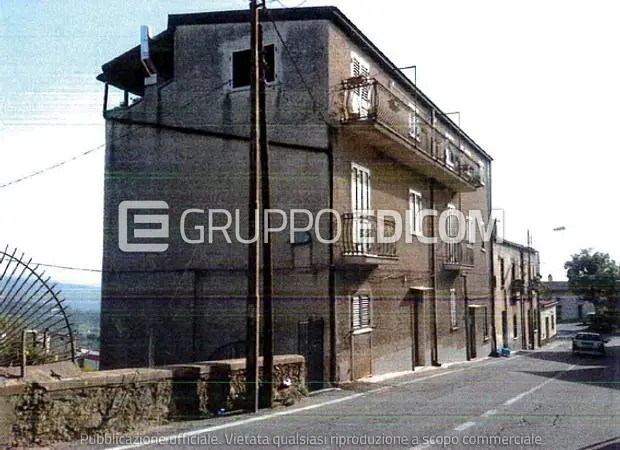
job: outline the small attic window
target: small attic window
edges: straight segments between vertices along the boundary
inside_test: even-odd
[[[232,57],[232,88],[241,88],[250,86],[251,78],[251,50],[247,49],[241,51],[233,52]],[[272,44],[264,47],[266,67],[265,68],[267,83],[275,81],[275,46]]]

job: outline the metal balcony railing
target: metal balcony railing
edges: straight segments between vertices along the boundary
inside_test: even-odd
[[[457,268],[470,267],[474,266],[474,248],[465,242],[445,242],[441,244],[441,255],[445,267],[452,267]]]
[[[346,124],[352,124],[375,123],[387,128],[405,140],[411,145],[451,171],[464,180],[477,187],[482,185],[482,176],[479,165],[464,151],[460,147],[456,139],[452,139],[431,124],[431,120],[422,113],[411,103],[403,99],[373,78],[365,77],[354,77],[342,81],[343,99],[343,106],[341,114],[341,123]]]
[[[392,258],[396,258],[396,243],[380,242],[395,235],[395,220],[384,218],[377,218],[375,215],[366,213],[347,213],[342,215],[342,252],[343,256],[366,256]]]

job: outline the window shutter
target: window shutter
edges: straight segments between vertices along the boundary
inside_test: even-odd
[[[370,297],[366,295],[362,296],[354,296],[352,300],[352,329],[358,329],[370,327],[371,322],[370,305]]]
[[[451,317],[451,326],[456,328],[457,322],[456,299],[456,293],[455,289],[451,289],[450,292],[450,303],[451,311],[450,309]]]
[[[360,320],[362,328],[363,327],[369,327],[370,325],[370,298],[367,296],[362,296],[360,300],[361,304],[360,306],[361,312],[361,316]]]
[[[360,302],[360,298],[356,296],[353,299],[352,323],[353,330],[361,327],[361,319]]]

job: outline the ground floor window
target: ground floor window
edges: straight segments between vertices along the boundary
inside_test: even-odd
[[[457,325],[457,320],[456,299],[456,290],[454,289],[450,289],[450,309],[451,327],[456,329]]]
[[[366,295],[359,295],[353,297],[352,302],[352,328],[355,330],[366,328],[370,328],[371,325],[370,296]]]

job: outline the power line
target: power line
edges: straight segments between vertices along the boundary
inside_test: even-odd
[[[0,189],[5,188],[10,186],[43,174],[54,169],[61,167],[65,165],[70,162],[74,161],[105,147],[105,144],[100,144],[99,146],[92,148],[70,158],[52,165],[46,168],[37,171],[19,178],[13,180],[9,182],[0,185]]]
[[[294,6],[288,6],[284,4],[281,0],[272,0],[271,3],[275,3],[274,2],[278,4],[284,8],[288,8],[290,9],[294,8],[298,8],[302,6],[307,3],[308,0],[303,0],[298,4]]]
[[[44,267],[61,269],[68,270],[77,271],[90,272],[101,273],[104,272],[100,269],[96,269],[77,267],[58,265],[50,264],[38,263],[34,263],[34,265]]]
[[[63,166],[68,163],[79,159],[105,147],[106,143],[104,143],[85,151],[70,158],[54,164],[50,166],[0,185],[0,189],[8,187],[43,174],[47,172]],[[196,101],[199,97],[194,96],[190,100],[179,106],[169,113],[161,116],[164,118],[178,112]],[[230,83],[231,80],[229,79],[208,92],[205,95],[209,95],[221,89]],[[130,135],[132,132],[130,132],[123,134],[112,140],[107,142],[108,143],[114,143]]]
[[[329,126],[331,125],[322,112],[319,107],[319,104],[315,96],[305,78],[302,71],[299,66],[296,60],[293,56],[288,47],[283,37],[278,28],[269,8],[265,8],[270,21],[273,26],[276,33],[280,42],[281,42],[286,54],[291,61],[293,65],[295,70],[299,76],[304,87],[308,93],[312,101],[313,105],[313,110],[319,114],[322,121]],[[276,1],[280,0],[273,0]]]

